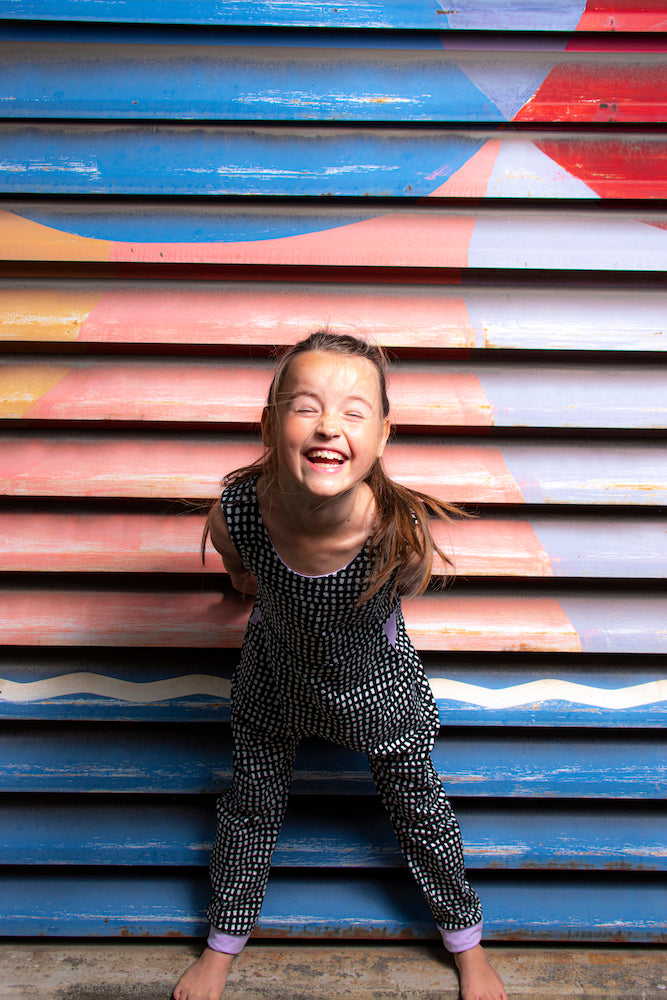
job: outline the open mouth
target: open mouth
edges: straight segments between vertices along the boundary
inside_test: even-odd
[[[313,449],[307,453],[307,458],[311,463],[320,467],[329,468],[336,468],[342,466],[346,460],[344,456],[339,452],[326,449]]]

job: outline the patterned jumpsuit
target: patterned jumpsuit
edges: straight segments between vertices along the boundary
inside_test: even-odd
[[[306,577],[291,571],[277,555],[260,514],[254,479],[227,487],[221,504],[233,545],[258,582],[258,593],[232,686],[233,779],[230,788],[217,802],[218,823],[210,870],[213,896],[206,914],[212,926],[230,935],[247,935],[258,920],[274,848],[284,816],[299,738],[313,735],[367,754],[375,784],[409,866],[439,927],[454,931],[469,927],[481,920],[481,903],[466,880],[458,824],[430,758],[439,724],[436,705],[420,661],[406,631],[398,596],[391,598],[391,582],[360,606],[356,604],[371,571],[368,545],[344,568],[326,576]]]

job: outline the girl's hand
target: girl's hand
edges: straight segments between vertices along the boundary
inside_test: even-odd
[[[245,572],[240,575],[230,573],[231,583],[235,589],[245,596],[252,597],[256,596],[258,591],[256,579],[251,572]]]

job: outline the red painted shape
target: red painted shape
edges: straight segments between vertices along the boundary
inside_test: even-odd
[[[200,513],[165,514],[69,513],[0,513],[0,570],[17,572],[89,572],[200,573],[203,569],[200,556],[200,544],[205,521],[206,503]],[[206,569],[210,572],[221,572],[221,560],[212,550]]]
[[[454,572],[459,576],[554,577],[551,559],[528,521],[498,519],[453,521],[447,528],[438,521],[434,526],[435,537],[444,552],[454,557]],[[439,559],[434,572],[443,572]]]
[[[485,197],[489,180],[502,145],[502,139],[490,139],[481,148],[443,184],[430,193],[429,197]]]
[[[26,646],[48,644],[59,646],[87,645],[132,647],[137,646],[170,646],[235,648],[241,644],[247,623],[249,603],[233,593],[175,593],[117,592],[88,588],[79,590],[21,590],[0,592],[0,643]]]
[[[93,363],[72,368],[55,387],[48,391],[23,413],[25,418],[98,420],[175,421],[259,423],[271,378],[271,371],[247,367],[180,363],[171,364],[134,361],[130,366],[124,363]]]
[[[24,436],[0,440],[0,492],[13,496],[188,498],[212,498],[218,494],[222,475],[254,460],[261,451],[260,445],[232,437],[164,437],[145,435],[141,438],[110,435],[36,438]],[[390,475],[409,486],[453,502],[523,503],[522,491],[507,466],[500,448],[489,446],[396,443],[389,446],[384,456]]]
[[[20,413],[15,406],[5,415],[44,420],[149,421],[219,423],[259,423],[275,365],[268,360],[251,364],[157,361],[133,360],[130,365],[124,360],[76,361],[67,363],[50,363],[43,376],[41,363],[11,361],[5,366],[15,395],[29,400]],[[467,372],[398,368],[390,377],[391,418],[396,424],[424,426],[490,426],[493,422],[491,405],[475,375]]]
[[[230,592],[121,592],[91,589],[62,589],[35,590],[21,589],[0,591],[0,642],[5,645],[103,646],[140,647],[237,648],[241,645],[250,609],[249,602]],[[548,596],[499,597],[491,595],[457,597],[449,594],[423,596],[405,602],[406,624],[418,650],[467,651],[581,652],[579,635],[556,599]]]
[[[596,123],[619,122],[663,122],[667,105],[667,59],[628,58],[611,63],[604,61],[598,64],[589,60],[578,60],[576,57],[555,67],[535,93],[514,117],[515,122],[581,122]]]
[[[430,594],[403,602],[407,627],[417,648],[424,650],[460,651],[464,650],[528,652],[582,652],[582,643],[576,629],[556,598],[540,596],[457,596],[451,593],[445,597]]]
[[[635,143],[629,135],[621,146],[617,139],[601,140],[594,143],[573,139],[566,143],[556,139],[548,138],[534,141],[537,147],[571,174],[581,179],[602,198],[667,198],[667,171],[665,167],[665,144],[659,141],[653,146],[645,141]]]
[[[400,425],[437,426],[491,426],[493,422],[492,407],[476,375],[464,372],[435,373],[422,371],[418,374],[400,368],[390,374],[388,389],[392,405],[391,412],[392,421]]]
[[[622,3],[617,0],[587,0],[585,11],[582,14],[576,30],[588,32],[608,31],[619,32],[656,32],[667,31],[667,8],[664,0],[628,0]]]
[[[159,343],[257,345],[289,345],[321,326],[364,334],[386,347],[411,346],[423,348],[458,348],[475,346],[474,332],[462,291],[433,290],[416,287],[366,287],[344,285],[238,284],[220,283],[207,287],[171,284],[167,287],[128,287],[106,290],[83,323],[78,339],[85,342],[125,343]]]
[[[242,264],[289,265],[440,267],[458,268],[467,266],[468,250],[475,224],[474,216],[457,215],[435,216],[424,213],[391,214],[322,231],[275,239],[228,243],[114,243],[111,247],[111,260],[151,263],[187,262]]]
[[[209,543],[205,567],[201,564],[200,547],[207,505],[203,504],[200,513],[163,514],[105,513],[0,513],[0,570],[5,572],[198,573],[218,573],[222,571],[221,559]],[[455,521],[446,527],[438,522],[434,525],[435,536],[444,552],[454,554],[457,574],[468,576],[553,577],[550,558],[542,547],[529,522],[495,519]],[[438,558],[433,572],[440,575],[445,569]]]

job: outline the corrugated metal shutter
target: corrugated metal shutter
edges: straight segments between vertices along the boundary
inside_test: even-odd
[[[27,2],[2,4],[2,32],[1,377],[1,660],[0,933],[85,935],[202,933],[214,795],[229,779],[228,691],[246,614],[213,559],[203,574],[196,555],[203,517],[198,502],[215,495],[222,474],[258,452],[256,426],[275,348],[323,324],[367,333],[393,350],[396,435],[387,463],[396,477],[479,512],[451,530],[459,577],[454,589],[407,602],[405,613],[441,706],[443,729],[434,757],[461,819],[472,878],[485,903],[487,936],[497,939],[657,940],[664,919],[664,757],[659,738],[665,707],[665,500],[667,492],[665,347],[667,226],[665,6],[661,3],[460,4],[456,13],[428,3],[228,4],[128,2]],[[262,935],[431,935],[431,919],[410,883],[360,757],[310,743],[300,756],[291,809],[260,927]]]

